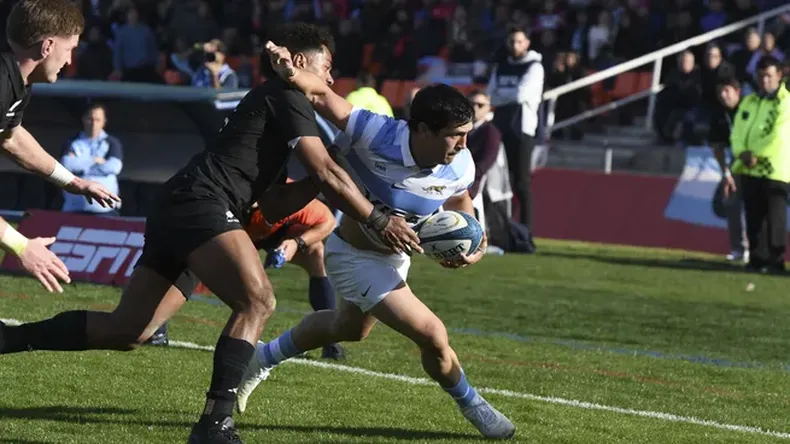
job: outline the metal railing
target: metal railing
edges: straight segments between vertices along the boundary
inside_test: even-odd
[[[779,15],[790,11],[790,3],[743,20],[736,22],[683,41],[604,70],[547,91],[543,95],[543,101],[548,102],[546,126],[546,136],[550,135],[552,131],[561,129],[635,101],[649,97],[649,102],[646,123],[646,128],[651,129],[653,115],[655,111],[656,95],[665,87],[660,82],[662,67],[662,60],[666,57],[679,53],[691,47],[697,46],[757,24],[758,31],[762,35],[766,21]],[[651,87],[629,96],[598,107],[557,123],[555,123],[555,111],[557,99],[563,95],[581,89],[623,73],[643,66],[653,62],[653,74]]]

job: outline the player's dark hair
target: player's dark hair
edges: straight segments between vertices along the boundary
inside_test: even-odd
[[[71,0],[22,0],[15,4],[8,15],[6,26],[6,36],[9,42],[18,45],[23,48],[29,48],[47,38],[52,37],[68,37],[81,34],[84,28],[84,18],[79,8]]]
[[[288,49],[292,56],[298,53],[320,52],[325,45],[331,53],[334,53],[335,47],[334,39],[330,31],[325,28],[301,22],[291,22],[279,26],[275,28],[267,35],[267,39],[279,46],[283,46]],[[271,66],[268,57],[265,56],[265,63],[261,63],[261,69],[264,75],[269,78],[273,78],[276,74]]]
[[[766,55],[759,59],[756,67],[757,71],[762,71],[767,69],[771,67],[775,67],[777,71],[781,72],[783,71],[783,67],[782,63],[775,57],[770,55]]]
[[[507,32],[507,36],[509,36],[520,32],[524,34],[527,39],[530,37],[529,30],[523,27],[515,25],[513,25],[508,27]]]
[[[487,97],[488,97],[488,93],[484,89],[476,88],[474,89],[473,89],[467,94],[467,98],[471,99],[473,97],[480,95]]]
[[[419,90],[411,103],[409,125],[410,129],[416,130],[419,123],[423,123],[435,134],[444,128],[450,127],[454,128],[472,122],[474,117],[474,109],[470,101],[459,91],[453,87],[445,84],[434,84]]]

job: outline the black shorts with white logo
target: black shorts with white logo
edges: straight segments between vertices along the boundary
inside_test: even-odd
[[[198,283],[197,277],[187,268],[187,257],[191,252],[217,236],[229,231],[243,229],[242,225],[224,200],[211,195],[183,193],[163,193],[152,212],[147,218],[143,251],[136,266],[146,266],[174,284],[186,298],[190,297]]]

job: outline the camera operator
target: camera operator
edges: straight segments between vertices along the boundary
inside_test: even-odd
[[[202,50],[202,67],[198,69],[192,79],[192,86],[219,89],[231,88],[234,89],[239,87],[239,81],[237,73],[225,62],[226,58],[226,51],[224,43],[218,40],[213,40],[204,44]]]

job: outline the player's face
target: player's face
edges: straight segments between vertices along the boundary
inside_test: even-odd
[[[509,52],[511,56],[516,57],[521,57],[528,50],[530,41],[529,41],[524,33],[519,31],[520,32],[515,32],[509,35],[507,39],[507,47]]]
[[[330,87],[334,82],[331,72],[333,67],[333,56],[327,47],[323,46],[321,52],[312,52],[306,59],[305,65],[303,69],[317,75],[324,80]]]
[[[424,146],[418,148],[423,150],[426,154],[426,160],[430,165],[445,164],[450,164],[458,153],[466,148],[467,140],[467,136],[474,124],[470,122],[457,127],[446,127],[435,133],[422,124],[420,131],[423,137],[421,138],[424,142]]]
[[[71,63],[72,51],[77,47],[79,40],[79,36],[75,35],[70,37],[53,37],[45,39],[41,45],[41,53],[42,59],[31,74],[29,80],[33,83],[52,83],[56,81],[59,73],[64,66]]]

